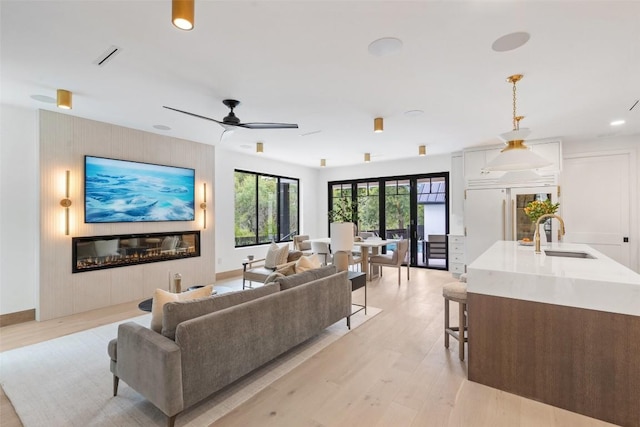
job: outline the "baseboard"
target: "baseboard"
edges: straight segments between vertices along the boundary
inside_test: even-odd
[[[28,310],[0,315],[0,327],[2,327],[17,324],[35,320],[35,309],[30,309]]]
[[[241,269],[236,269],[238,270],[234,270],[218,273],[216,275],[216,281],[220,280],[224,280],[233,278],[240,277],[242,276],[243,270]]]

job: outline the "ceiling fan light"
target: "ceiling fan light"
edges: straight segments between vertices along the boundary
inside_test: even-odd
[[[194,6],[195,0],[172,0],[172,21],[173,25],[182,30],[188,31],[193,29],[194,25]]]
[[[57,92],[57,107],[63,109],[68,109],[68,110],[72,109],[72,94],[70,91],[62,89],[58,89]]]
[[[381,117],[379,117],[374,119],[374,131],[375,133],[379,133],[383,132],[383,118]]]

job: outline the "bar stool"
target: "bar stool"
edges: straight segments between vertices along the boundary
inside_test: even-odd
[[[466,283],[457,281],[449,283],[443,286],[443,294],[445,307],[444,314],[445,343],[445,348],[449,348],[449,336],[451,336],[459,341],[459,357],[462,362],[464,359],[464,343],[468,342],[467,319],[466,311],[467,309],[467,287]],[[449,313],[449,301],[457,302],[459,306],[459,315],[458,326],[450,326]]]

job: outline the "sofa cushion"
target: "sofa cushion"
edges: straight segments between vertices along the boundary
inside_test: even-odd
[[[285,276],[290,276],[288,275],[296,274],[296,265],[295,261],[290,263],[286,263],[284,266],[280,266],[277,270],[276,268],[276,272],[281,274]],[[266,279],[265,282],[266,284]]]
[[[264,267],[274,269],[279,265],[287,263],[288,251],[288,245],[284,245],[280,247],[276,244],[272,242],[270,246],[266,255],[265,260]]]
[[[265,280],[264,284],[269,284],[275,282],[278,278],[283,277],[285,277],[285,275],[277,272],[278,271],[271,273]]]
[[[334,265],[330,265],[316,269],[309,270],[301,273],[276,279],[276,284],[278,282],[282,291],[301,285],[308,282],[330,276],[331,275],[337,273],[337,269]]]
[[[213,290],[213,285],[208,285],[201,288],[181,293],[173,293],[160,289],[155,290],[152,302],[152,315],[150,327],[153,330],[157,332],[161,332],[163,323],[163,308],[165,304],[174,301],[184,301],[204,297],[210,296]]]
[[[162,334],[171,339],[175,340],[175,335],[178,325],[184,321],[217,311],[255,299],[277,292],[281,289],[278,284],[271,284],[256,288],[234,292],[231,292],[191,301],[178,301],[169,303],[164,306],[164,314],[162,320]]]
[[[303,256],[303,252],[302,251],[294,250],[293,251],[289,251],[287,257],[287,263],[296,261]]]
[[[316,254],[308,256],[303,256],[296,261],[295,268],[295,272],[298,273],[304,272],[308,270],[320,268],[322,264]]]

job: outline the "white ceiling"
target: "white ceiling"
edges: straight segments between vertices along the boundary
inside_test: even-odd
[[[73,109],[68,114],[219,146],[253,155],[257,140],[265,143],[265,156],[314,167],[325,157],[328,167],[361,163],[365,152],[371,152],[373,162],[417,156],[418,146],[425,143],[429,154],[445,153],[476,145],[499,143],[496,135],[511,129],[511,88],[504,78],[517,72],[526,75],[518,85],[518,113],[527,116],[521,125],[532,129],[531,139],[555,137],[577,141],[611,135],[640,134],[640,105],[628,111],[640,95],[640,1],[493,1],[443,2],[421,1],[196,1],[195,29],[187,33],[170,25],[171,1],[1,1],[1,100],[3,104],[60,111],[52,104],[32,100],[31,95],[55,96],[57,87],[73,91]],[[232,97],[242,102],[235,112],[243,122],[283,122],[300,124],[297,130],[237,130],[221,139],[223,129],[217,124],[163,109],[163,104],[221,120],[228,112],[221,100]],[[515,51],[497,53],[490,48],[495,39],[518,30],[532,34],[528,43]],[[381,37],[395,37],[404,41],[401,52],[381,58],[368,54],[368,44]],[[92,63],[112,45],[123,49],[102,68]],[[373,118],[383,116],[386,130],[380,134],[373,133]],[[614,128],[608,124],[615,119],[625,119],[627,124]],[[416,118],[403,114],[411,109],[425,112]],[[170,131],[154,130],[153,125],[169,125]]]

